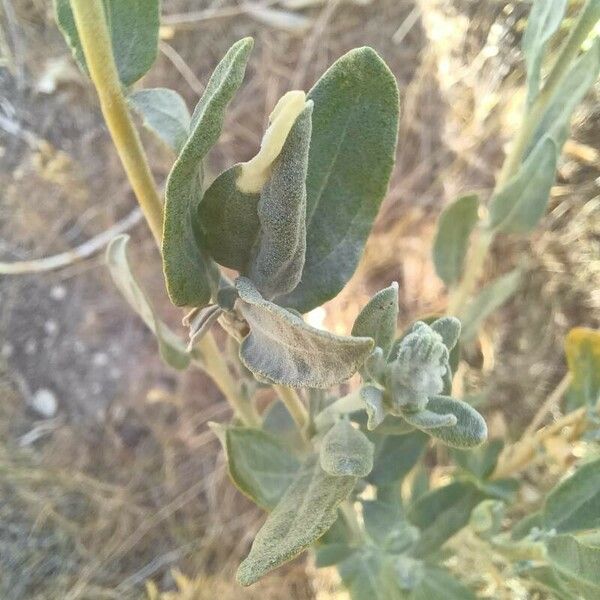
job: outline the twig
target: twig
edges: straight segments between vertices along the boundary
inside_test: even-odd
[[[159,49],[182,76],[193,91],[200,96],[204,91],[204,86],[196,76],[186,62],[176,50],[169,44],[161,40],[159,43]]]
[[[559,402],[562,397],[568,389],[572,380],[571,372],[567,372],[557,386],[540,407],[522,436],[522,438],[526,438],[534,434],[546,416]]]
[[[280,385],[274,385],[274,387],[300,430],[300,431],[304,432],[309,422],[309,416],[305,406],[295,390],[286,386]]]
[[[142,211],[137,207],[131,213],[111,227],[71,250],[51,256],[38,259],[14,262],[0,262],[0,275],[16,275],[45,272],[62,268],[70,265],[77,261],[88,258],[105,247],[115,236],[128,231],[143,219]]]

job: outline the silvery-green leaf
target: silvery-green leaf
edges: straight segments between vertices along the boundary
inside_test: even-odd
[[[376,436],[377,430],[369,436],[376,443],[374,467],[367,479],[372,484],[378,486],[386,486],[402,480],[416,464],[424,452],[428,442],[427,436],[420,431],[416,431],[403,435],[397,435],[387,436],[382,439]]]
[[[270,509],[274,508],[294,479],[300,466],[299,461],[286,446],[273,436],[261,430],[239,427],[228,427],[225,432],[225,448],[230,476],[237,488],[262,508]]]
[[[240,175],[241,165],[238,164],[220,174],[207,189],[198,208],[198,218],[203,240],[208,252],[215,261],[224,266],[241,272],[245,270],[251,255],[251,251],[256,241],[260,226],[257,208],[260,197],[260,193],[245,193],[238,188],[236,182]]]
[[[441,336],[444,344],[450,351],[454,349],[460,337],[461,331],[461,323],[459,319],[451,316],[447,316],[436,319],[430,323],[430,327]],[[451,361],[452,353],[449,360]]]
[[[445,569],[437,566],[429,565],[426,568],[420,583],[412,592],[410,596],[410,600],[476,600],[476,595],[459,581]]]
[[[460,400],[444,396],[433,396],[429,398],[426,410],[444,417],[448,415],[454,416],[456,424],[452,425],[426,428],[426,433],[450,446],[457,448],[471,448],[482,444],[487,438],[487,427],[484,419],[477,411],[468,404]],[[411,419],[410,424],[418,426]]]
[[[435,489],[421,496],[410,508],[408,512],[408,519],[421,530],[421,536],[417,543],[413,554],[418,557],[423,557],[435,551],[451,537],[461,529],[468,524],[471,512],[478,503],[486,497],[472,483],[457,481],[446,486]]]
[[[126,300],[138,314],[151,331],[156,335],[161,356],[166,363],[177,369],[184,369],[190,364],[190,356],[182,340],[162,322],[156,316],[148,300],[136,280],[130,268],[127,256],[127,244],[129,239],[129,235],[120,235],[112,239],[106,250],[106,259],[110,274],[118,288]]]
[[[216,68],[192,116],[190,135],[172,169],[167,181],[163,241],[163,265],[169,294],[174,304],[179,305],[201,306],[209,302],[214,284],[214,279],[218,280],[218,269],[201,245],[197,213],[203,190],[203,176],[202,163],[209,150],[217,141],[221,131],[226,108],[242,81],[248,59],[253,43],[251,38],[245,38],[233,45]]]
[[[246,586],[258,581],[262,576],[298,555],[322,536],[333,524],[337,518],[337,507],[348,497],[356,482],[356,477],[339,477],[329,475],[322,470],[316,456],[312,456],[302,466],[295,479],[287,489],[280,501],[268,517],[254,540],[249,555],[241,564],[237,572],[237,579],[240,584]]]
[[[375,345],[383,350],[384,357],[388,355],[395,337],[398,312],[398,284],[394,281],[390,286],[376,293],[359,314],[354,323],[352,330],[352,335],[370,337],[374,339]]]
[[[486,285],[472,301],[468,305],[462,318],[462,338],[465,342],[473,339],[482,323],[488,316],[508,300],[516,291],[519,285],[521,279],[522,273],[519,269],[515,269]]]
[[[178,155],[186,142],[191,118],[187,107],[182,97],[173,90],[162,88],[137,90],[128,96],[128,102],[138,114],[142,117],[144,125]]]
[[[549,136],[539,143],[520,168],[514,177],[492,197],[489,209],[489,228],[497,232],[524,233],[532,230],[544,214],[552,185],[555,181],[557,161],[559,152],[555,141]]]
[[[269,406],[263,414],[263,421],[262,425],[264,430],[281,440],[285,444],[294,449],[301,450],[305,448],[306,444],[298,428],[296,423],[283,402],[279,400],[275,400]]]
[[[247,274],[262,294],[269,299],[292,291],[299,282],[304,264],[306,247],[306,178],[311,129],[312,102],[309,102],[297,119],[287,137],[281,152],[275,161],[269,178],[262,189],[257,209],[260,223],[259,234]]]
[[[373,546],[362,545],[352,555],[338,565],[338,570],[344,585],[350,594],[352,600],[403,600],[393,578],[390,566],[390,559],[379,549]]]
[[[600,72],[600,39],[596,38],[589,49],[580,56],[573,64],[558,86],[549,102],[541,121],[531,140],[527,154],[531,156],[546,137],[552,138],[556,145],[558,155],[569,135],[571,118],[575,109],[581,102],[591,87],[597,79]],[[588,4],[587,9],[590,13],[591,18],[600,18],[600,9],[596,0]]]
[[[427,432],[432,429],[443,427],[448,428],[455,426],[458,423],[455,415],[450,413],[444,414],[439,414],[435,412],[424,409],[415,412],[407,411],[403,412],[403,418],[409,423],[415,427],[423,430]]]
[[[360,389],[360,398],[364,401],[366,410],[368,417],[367,428],[372,431],[382,424],[386,416],[386,410],[383,399],[384,395],[383,390],[377,387],[370,385],[366,385]]]
[[[535,99],[539,91],[541,78],[541,67],[547,43],[559,27],[565,12],[567,0],[535,0],[527,20],[527,26],[522,39],[522,48],[525,59],[527,70],[528,104],[530,105]]]
[[[158,44],[159,20],[159,0],[103,0],[107,25],[110,33],[113,53],[121,83],[125,86],[129,86],[142,77],[150,68],[156,59]],[[56,20],[80,67],[87,73],[86,63],[69,0],[54,0]]]
[[[363,508],[363,519],[367,533],[375,543],[390,553],[401,553],[407,551],[419,538],[419,531],[407,521],[399,501],[394,503],[377,500],[366,500],[362,502]]]
[[[349,336],[338,336],[309,326],[299,317],[275,304],[264,299],[248,279],[241,277],[235,282],[240,298],[237,304],[239,310],[249,324],[250,332],[241,344],[240,355],[242,362],[256,375],[266,380],[291,387],[327,388],[340,383],[352,376],[364,361],[372,349],[373,341],[369,338],[357,338]]]
[[[322,441],[319,453],[320,466],[326,473],[336,476],[347,476],[364,477],[369,474],[373,467],[374,446],[360,430],[353,427],[349,420],[341,419],[327,432]]]
[[[501,452],[504,447],[504,442],[499,439],[493,439],[478,448],[464,450],[454,449],[450,452],[453,459],[461,468],[475,476],[477,479],[484,480],[488,478],[493,472],[497,464]]]
[[[373,222],[386,191],[394,161],[397,136],[399,103],[397,86],[393,74],[372,48],[359,48],[349,52],[333,64],[308,94],[308,99],[314,100],[313,123],[307,181],[307,253],[301,281],[294,291],[278,299],[278,303],[306,312],[338,294],[355,271]]]
[[[433,247],[433,260],[437,274],[447,286],[451,286],[458,282],[462,275],[464,262],[471,234],[478,220],[478,213],[479,201],[477,195],[468,195],[458,199],[446,207],[440,215]]]
[[[593,535],[590,542],[586,536],[559,535],[550,539],[546,542],[549,562],[559,573],[569,578],[575,585],[577,591],[581,593],[586,600],[593,600],[600,597],[600,550],[600,545]]]
[[[600,458],[579,467],[574,474],[561,482],[549,494],[546,499],[543,511],[543,524],[546,530],[554,529],[560,533],[576,532],[585,530],[600,529]]]
[[[356,549],[343,542],[338,543],[326,544],[317,548],[315,552],[315,564],[317,568],[322,568],[340,563],[354,553]]]

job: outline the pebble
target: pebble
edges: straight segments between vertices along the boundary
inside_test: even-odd
[[[54,393],[50,390],[46,388],[41,388],[34,393],[31,402],[31,407],[41,416],[45,418],[52,418],[56,414],[58,406],[57,399]]]

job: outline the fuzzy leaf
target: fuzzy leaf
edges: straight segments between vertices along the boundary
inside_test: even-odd
[[[217,277],[217,267],[200,245],[197,218],[197,209],[203,193],[203,173],[202,162],[209,150],[217,141],[221,131],[226,107],[241,84],[253,42],[251,38],[245,38],[233,45],[216,68],[192,116],[190,135],[167,180],[163,242],[163,265],[169,294],[174,304],[179,305],[202,306],[209,301],[214,281]]]
[[[456,346],[459,340],[461,332],[461,323],[459,319],[450,316],[435,319],[428,323],[428,319],[423,321],[429,324],[431,328],[442,337],[442,341],[451,352]],[[450,364],[452,364],[452,351],[449,360]]]
[[[569,402],[578,406],[586,406],[595,407],[600,400],[600,331],[587,328],[574,328],[568,334],[565,341],[565,350],[568,366],[573,379],[569,393]]]
[[[425,450],[428,440],[427,436],[419,431],[401,435],[386,436],[382,439],[377,440],[378,436],[373,435],[371,439],[376,442],[374,468],[366,479],[375,486],[386,486],[402,480],[416,464]]]
[[[200,204],[198,218],[202,234],[202,239],[209,253],[219,264],[243,273],[251,256],[251,251],[256,241],[260,227],[257,209],[260,198],[260,193],[244,193],[236,186],[241,170],[241,165],[238,164],[220,174],[207,189]]]
[[[382,348],[384,356],[388,355],[395,337],[398,312],[398,284],[394,281],[390,286],[376,293],[359,314],[354,323],[352,331],[353,336],[363,336],[373,338],[376,346]]]
[[[556,143],[548,136],[540,143],[525,161],[514,177],[491,199],[490,208],[489,227],[497,232],[524,233],[532,230],[544,214],[552,185],[556,176],[557,161],[559,152]]]
[[[453,416],[455,423],[437,427],[418,425],[413,414],[411,420],[404,416],[411,424],[422,429],[429,435],[455,448],[471,448],[482,444],[487,438],[487,426],[482,416],[468,404],[460,400],[444,396],[431,396],[428,402],[426,411],[444,417]]]
[[[515,269],[486,285],[467,307],[464,317],[462,319],[462,339],[466,342],[473,339],[482,323],[488,316],[508,300],[516,291],[519,285],[522,273],[519,269]]]
[[[339,543],[326,544],[317,548],[315,552],[315,564],[317,568],[322,568],[338,564],[347,558],[355,552],[355,549],[343,542]]]
[[[237,305],[250,327],[250,332],[240,346],[240,357],[245,366],[261,378],[277,383],[294,387],[304,387],[325,388],[341,383],[350,377],[364,361],[372,349],[373,341],[369,338],[358,338],[347,336],[338,336],[309,326],[298,316],[264,299],[248,279],[241,277],[235,282],[240,298]]]
[[[373,430],[380,426],[386,418],[386,409],[384,405],[384,393],[382,389],[372,385],[366,385],[360,389],[360,398],[365,403],[365,407],[368,418],[367,427],[369,430]]]
[[[561,482],[547,496],[543,511],[543,524],[546,530],[555,529],[560,533],[576,532],[591,529],[600,529],[600,459],[582,465],[576,470],[574,474]]]
[[[504,442],[499,439],[494,439],[478,448],[466,450],[454,449],[451,454],[455,462],[462,468],[475,476],[478,480],[486,480],[493,472],[496,466],[501,452],[504,447]]]
[[[353,427],[347,419],[341,419],[327,432],[322,441],[319,457],[321,467],[326,473],[336,476],[347,476],[364,477],[368,475],[373,467],[374,446],[361,431]]]
[[[113,53],[121,83],[125,86],[130,86],[143,76],[151,67],[157,56],[159,24],[159,0],[103,0],[107,24],[111,39]],[[82,70],[87,73],[87,66],[69,0],[54,0],[55,14],[58,25],[71,49],[76,60]]]
[[[271,174],[261,191],[261,196],[257,208],[260,225],[260,230],[253,258],[248,270],[248,276],[264,296],[269,299],[292,291],[299,282],[304,264],[306,247],[306,176],[308,164],[308,154],[311,132],[312,103],[309,103],[296,120],[287,138],[280,154],[273,165]]]
[[[164,361],[170,366],[177,369],[184,369],[190,364],[190,356],[183,341],[161,321],[157,318],[146,296],[138,284],[131,270],[127,256],[127,246],[129,239],[129,235],[119,235],[111,240],[106,251],[106,259],[110,274],[119,290],[127,301],[157,338],[160,354]]]
[[[225,448],[230,476],[238,489],[262,508],[269,509],[274,508],[294,479],[301,464],[287,447],[271,435],[260,430],[240,427],[228,427],[225,433]]]
[[[129,105],[143,118],[143,124],[178,155],[187,140],[189,127],[191,118],[187,107],[182,97],[173,90],[162,88],[137,90],[128,96]]]
[[[382,548],[391,553],[402,553],[412,546],[419,536],[418,530],[407,522],[400,503],[383,502],[379,500],[366,500],[362,502],[365,528],[371,539]]]
[[[468,524],[472,510],[485,496],[472,483],[459,481],[436,489],[421,496],[410,508],[408,512],[408,519],[421,530],[421,536],[413,553],[418,557],[423,557],[435,551],[451,537],[461,529]]]
[[[352,50],[333,64],[307,95],[314,101],[313,122],[307,181],[307,253],[301,281],[294,291],[278,300],[281,305],[295,308],[303,314],[337,295],[355,271],[373,222],[386,191],[394,161],[397,137],[399,104],[397,85],[393,75],[374,50],[365,47]]]
[[[478,220],[478,213],[479,201],[477,195],[468,195],[458,199],[445,208],[439,217],[436,235],[433,246],[433,260],[437,274],[447,286],[451,286],[460,280],[463,270],[463,266],[468,246],[470,236]]]
[[[313,456],[306,461],[278,504],[269,516],[255,538],[248,556],[241,564],[237,573],[237,579],[240,584],[246,586],[258,581],[262,576],[298,555],[323,535],[333,524],[337,518],[337,509],[340,503],[345,500],[352,490],[356,482],[356,477],[340,477],[328,475],[321,469],[317,457]]]
[[[450,428],[456,425],[457,421],[456,417],[452,414],[438,414],[435,412],[424,409],[415,412],[407,411],[403,412],[403,417],[409,424],[426,432],[432,429],[441,428]]]
[[[559,27],[564,15],[568,0],[535,0],[529,15],[525,32],[522,39],[522,48],[525,59],[527,70],[528,104],[532,104],[539,92],[541,77],[541,67],[547,43]]]
[[[584,598],[591,600],[600,597],[600,558],[600,547],[595,539],[591,544],[585,536],[558,535],[547,540],[547,547],[549,562],[557,571],[571,580],[582,594]]]

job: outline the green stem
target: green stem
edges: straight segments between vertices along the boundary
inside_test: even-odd
[[[280,385],[274,385],[274,387],[282,401],[288,410],[301,432],[305,432],[309,422],[309,414],[301,399],[295,390],[286,386]]]
[[[112,139],[137,199],[159,248],[162,240],[163,212],[162,203],[144,151],[123,93],[114,58],[102,0],[71,0],[71,6],[89,73],[98,95],[102,112]],[[253,405],[241,395],[226,365],[213,337],[209,333],[198,346],[204,360],[202,367],[221,390],[241,420],[248,426],[259,426],[260,420]]]
[[[501,190],[512,177],[517,173],[526,150],[546,111],[548,105],[578,54],[581,46],[600,19],[600,3],[596,0],[588,0],[564,44],[541,90],[530,109],[524,112],[522,124],[506,158],[496,182],[494,194]],[[458,286],[451,294],[447,314],[461,316],[476,287],[478,281],[482,274],[490,247],[495,234],[480,225],[474,235],[465,263],[464,274]]]
[[[162,204],[140,140],[130,115],[126,100],[123,94],[112,50],[110,36],[106,23],[102,0],[71,0],[71,6],[90,76],[97,91],[102,112],[115,146],[137,199],[156,241],[159,247],[162,239]]]

